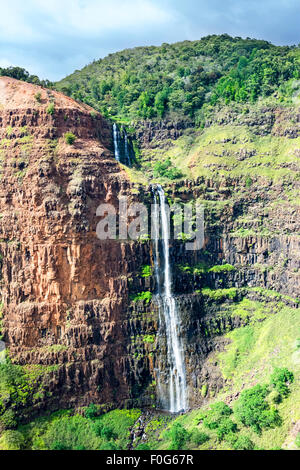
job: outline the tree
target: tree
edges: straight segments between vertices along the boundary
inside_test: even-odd
[[[188,433],[183,427],[180,423],[174,423],[169,432],[167,436],[171,438],[171,445],[170,450],[182,450],[187,440],[189,435]]]
[[[270,407],[269,403],[265,399],[268,394],[268,387],[259,385],[255,386],[242,392],[239,399],[234,406],[234,414],[240,422],[246,426],[252,427],[257,433],[261,433],[263,428],[274,427],[280,425],[281,421],[277,410]]]
[[[168,88],[164,88],[164,89],[156,94],[154,103],[157,114],[159,117],[163,117],[163,116],[165,112],[168,100],[169,93],[169,89]]]
[[[294,380],[294,376],[292,372],[291,372],[286,368],[275,368],[271,376],[270,381],[273,386],[279,392],[282,397],[286,397],[289,393],[289,391],[288,384],[292,383]]]

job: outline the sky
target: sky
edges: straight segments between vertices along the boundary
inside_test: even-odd
[[[24,67],[32,74],[36,74],[41,78],[55,81],[110,53],[130,47],[149,45],[159,45],[164,42],[170,43],[185,40],[195,40],[207,35],[227,33],[233,36],[250,37],[267,40],[279,45],[300,43],[300,0],[294,0],[25,0],[13,0],[12,4],[6,0],[0,0],[0,67],[17,66]]]

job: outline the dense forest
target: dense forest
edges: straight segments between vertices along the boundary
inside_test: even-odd
[[[262,40],[235,38],[226,35],[212,35],[193,42],[187,41],[171,44],[163,44],[159,47],[139,47],[118,52],[94,62],[83,69],[74,73],[57,84],[57,88],[75,99],[86,103],[96,108],[105,115],[120,120],[160,119],[166,117],[177,119],[192,119],[197,123],[202,121],[203,110],[218,103],[242,102],[254,102],[259,98],[276,94],[276,98],[283,102],[294,94],[295,80],[300,78],[300,47],[276,46]]]

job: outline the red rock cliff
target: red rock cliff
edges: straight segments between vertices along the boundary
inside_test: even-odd
[[[5,340],[14,361],[21,364],[58,365],[57,369],[50,374],[48,389],[55,403],[65,407],[71,403],[85,404],[94,398],[96,402],[123,401],[130,397],[126,344],[127,340],[125,309],[128,293],[127,279],[130,271],[137,269],[143,257],[143,247],[133,248],[132,244],[115,241],[100,241],[96,236],[96,209],[101,202],[116,203],[119,195],[129,191],[129,182],[111,153],[111,126],[95,111],[59,93],[2,76],[0,80],[1,183],[0,196],[0,252],[2,256],[2,294]],[[73,132],[77,138],[73,145],[67,145],[64,136],[66,132]]]

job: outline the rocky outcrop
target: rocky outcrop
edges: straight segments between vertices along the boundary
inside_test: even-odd
[[[145,147],[149,147],[154,148],[165,144],[169,140],[175,140],[182,136],[184,131],[187,129],[194,128],[195,125],[193,121],[187,118],[186,120],[182,121],[172,121],[168,120],[154,121],[149,120],[141,121],[134,123],[134,130],[135,128],[134,136],[138,141],[140,146]]]
[[[100,203],[111,203],[117,207],[118,196],[130,193],[130,183],[111,153],[111,125],[86,105],[80,105],[62,94],[6,78],[0,78],[0,115],[1,133],[0,248],[2,264],[1,291],[3,306],[3,333],[13,361],[22,364],[59,365],[51,374],[47,388],[52,397],[53,406],[65,406],[85,404],[91,401],[120,403],[131,397],[131,384],[127,372],[127,318],[128,280],[131,271],[139,271],[145,255],[142,245],[111,240],[101,241],[96,237],[96,226],[100,219],[95,214]],[[69,146],[64,138],[67,131],[77,136],[74,144]]]

